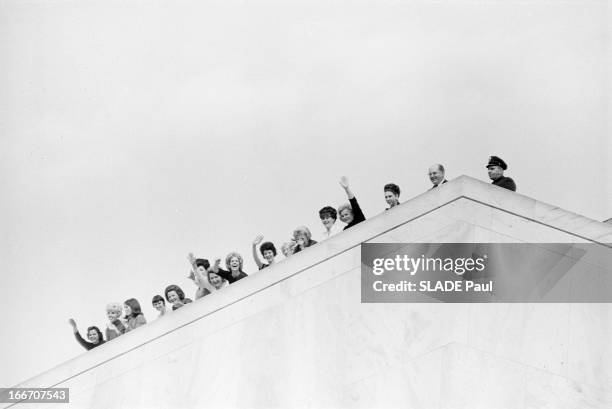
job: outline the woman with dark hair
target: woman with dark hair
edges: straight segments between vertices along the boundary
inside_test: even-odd
[[[229,286],[229,282],[211,270],[206,272],[206,277],[205,277],[198,273],[196,273],[196,284],[198,285],[198,289],[195,296],[196,300],[221,289]]]
[[[99,328],[95,326],[88,327],[87,331],[87,335],[89,342],[84,340],[78,331],[77,326],[75,320],[71,318],[68,323],[72,326],[76,341],[87,350],[90,350],[96,347],[105,343],[103,336]]]
[[[173,311],[181,307],[186,304],[193,302],[191,299],[185,297],[183,290],[179,286],[175,285],[169,285],[165,290],[165,296],[167,301],[173,304],[172,309]]]
[[[400,194],[400,190],[399,186],[393,183],[389,183],[384,186],[383,190],[385,196],[385,200],[390,207],[384,210],[389,210],[394,207],[400,204],[399,200]]]
[[[258,266],[259,270],[271,266],[275,261],[275,256],[277,255],[277,251],[273,243],[269,241],[262,243],[259,250],[261,254],[267,263],[262,262],[257,253],[257,247],[262,241],[264,237],[263,235],[258,235],[254,240],[252,244],[252,252],[254,260]]]
[[[319,216],[324,228],[322,232],[322,236],[321,240],[325,240],[338,233],[342,232],[342,228],[339,223],[336,223],[337,219],[337,210],[330,206],[326,206],[319,210]]]
[[[125,319],[127,326],[127,331],[129,331],[146,324],[146,320],[141,310],[141,306],[137,300],[133,298],[124,301]]]
[[[159,316],[157,317],[161,317],[167,313],[165,312],[167,312],[164,298],[160,295],[155,295],[152,299],[152,305],[158,312],[159,310]]]

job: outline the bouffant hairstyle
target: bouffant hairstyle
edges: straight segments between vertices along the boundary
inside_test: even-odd
[[[196,259],[195,262],[196,267],[198,267],[202,266],[207,270],[209,269],[210,265],[209,261],[206,259]]]
[[[160,301],[162,301],[165,306],[165,301],[163,297],[160,295],[155,295],[152,299],[152,304],[154,304]]]
[[[87,335],[89,335],[89,333],[91,330],[95,330],[98,335],[99,343],[105,342],[104,341],[103,334],[97,326],[91,326],[87,328]]]
[[[131,314],[132,317],[135,317],[141,314],[142,314],[141,307],[139,303],[135,298],[132,298],[125,301],[124,304],[128,305],[131,309],[132,313]]]
[[[265,251],[271,250],[275,256],[277,255],[277,251],[273,243],[268,241],[269,242],[264,242],[260,247],[260,252],[262,255],[263,256]]]
[[[327,216],[329,216],[335,220],[337,220],[337,213],[336,209],[330,206],[326,206],[319,210],[319,216],[321,220]]]
[[[293,232],[293,236],[295,240],[299,234],[302,234],[306,236],[309,241],[310,241],[312,236],[310,230],[305,226],[298,226]]]
[[[243,267],[243,259],[241,255],[239,253],[235,252],[230,252],[226,257],[225,261],[227,270],[231,272],[230,263],[231,258],[236,257],[239,261],[239,271],[242,271]]]
[[[394,194],[399,197],[400,195],[400,190],[399,186],[393,183],[389,183],[384,186],[384,192],[388,191]]]
[[[107,312],[112,312],[110,311],[122,313],[121,312],[123,311],[123,306],[119,303],[113,303],[115,302],[107,304],[106,309]]]
[[[175,291],[181,301],[185,299],[185,295],[183,291],[179,286],[175,285],[170,285],[168,286],[167,286],[164,292],[166,300],[169,302],[168,293],[171,291]]]

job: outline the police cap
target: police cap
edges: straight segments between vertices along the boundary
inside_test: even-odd
[[[491,166],[499,166],[504,170],[508,169],[507,168],[507,164],[500,158],[496,156],[491,156],[490,155],[488,165],[487,163],[486,168],[490,167]]]

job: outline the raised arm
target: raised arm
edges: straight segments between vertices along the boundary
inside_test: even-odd
[[[219,272],[219,268],[221,261],[221,259],[220,258],[216,258],[213,264],[210,268],[214,273],[218,273]]]
[[[365,216],[360,206],[355,197],[351,198],[353,199],[349,199],[353,213],[354,220],[355,224],[359,223],[366,220]]]
[[[187,255],[187,259],[190,264],[191,268],[190,274],[189,274],[188,278],[192,279],[196,284],[196,285],[200,286],[200,282],[204,279],[202,274],[198,269],[197,265],[196,264],[196,259],[192,252]]]
[[[346,176],[342,176],[339,182],[342,187],[345,191],[349,200],[354,198],[354,195],[350,188],[348,179]]]
[[[212,287],[209,282],[207,276],[200,272],[196,264],[196,259],[193,253],[189,253],[187,258],[191,266],[191,270],[188,276],[198,287],[198,289],[202,289],[206,288],[208,291],[212,292]]]
[[[212,287],[209,282],[207,277],[202,273],[201,273],[196,265],[196,260],[192,253],[188,254],[187,258],[190,263],[192,267],[188,276],[195,283],[198,288],[196,291],[195,298],[198,299],[205,295],[205,291],[212,292],[209,287]],[[213,269],[209,267],[209,271]]]
[[[74,333],[78,333],[78,329],[75,320],[72,318],[70,318],[69,321],[68,321],[72,328]]]
[[[196,261],[195,256],[191,252],[187,254],[187,259],[191,266],[191,270],[189,275],[188,276],[189,279],[193,280],[197,285],[196,278],[196,277],[194,273],[197,269],[196,264],[195,266]]]
[[[252,253],[254,260],[256,263],[259,269],[261,269],[264,264],[263,263],[259,257],[258,253],[257,252],[257,247],[262,241],[264,237],[264,236],[260,234],[254,240],[252,244]]]
[[[207,276],[202,273],[197,268],[193,270],[193,274],[195,275],[195,282],[198,287],[199,290],[204,289],[208,290],[211,293],[215,291],[215,289],[210,283]]]
[[[352,208],[354,224],[356,224],[365,220],[366,220],[365,216],[362,210],[359,205],[355,196],[349,186],[349,182],[347,176],[342,176],[340,180],[340,185],[342,186],[346,193]]]
[[[221,259],[220,258],[216,258],[214,264],[210,268],[210,270],[224,279],[230,281],[232,276],[231,272],[225,270],[220,268]]]
[[[74,334],[75,338],[79,344],[85,348],[87,350],[91,350],[94,346],[95,348],[95,344],[89,342],[83,339],[79,332],[78,331],[77,326],[75,320],[71,318],[68,322],[72,327]]]

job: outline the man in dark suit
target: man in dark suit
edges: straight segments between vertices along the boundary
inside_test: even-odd
[[[489,162],[486,167],[488,171],[489,178],[492,180],[492,184],[509,190],[516,191],[516,185],[512,178],[504,176],[503,173],[507,168],[507,164],[500,158],[496,156],[489,156]]]
[[[446,183],[447,181],[445,178],[445,170],[442,164],[434,164],[429,168],[428,173],[431,182],[432,182],[433,186],[430,190],[437,187],[442,184]]]

